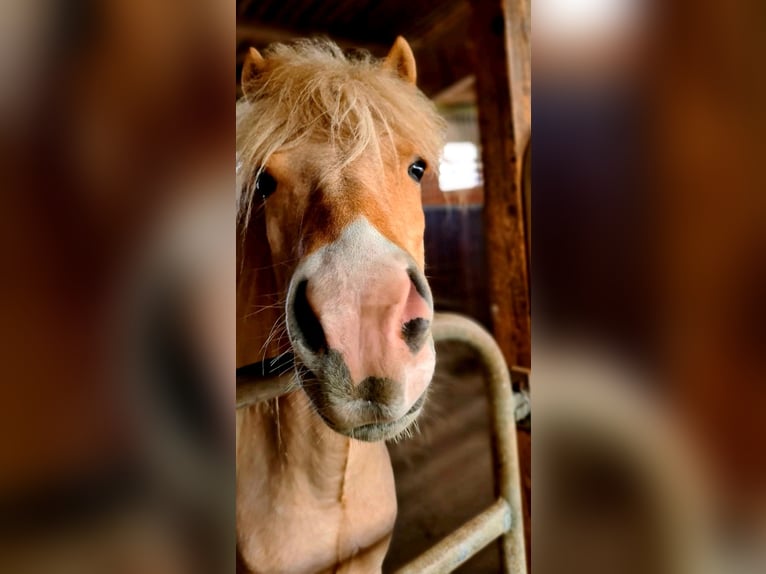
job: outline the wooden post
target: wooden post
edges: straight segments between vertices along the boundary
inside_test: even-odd
[[[484,210],[489,278],[489,296],[494,335],[509,365],[531,367],[530,304],[527,255],[525,246],[524,207],[521,190],[521,172],[524,149],[529,136],[531,110],[530,93],[529,0],[473,1],[472,30],[476,67],[477,98],[481,139],[485,198]]]

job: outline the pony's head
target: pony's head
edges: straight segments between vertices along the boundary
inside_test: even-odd
[[[424,219],[419,182],[435,168],[442,143],[443,125],[433,106],[415,86],[415,63],[410,46],[399,37],[386,58],[379,62],[364,54],[345,55],[333,42],[316,40],[273,46],[262,55],[252,48],[242,71],[243,98],[237,109],[237,160],[240,215],[246,226],[260,230],[261,243],[250,247],[256,258],[273,275],[261,279],[255,290],[276,290],[284,299],[284,316],[291,347],[301,368],[301,383],[317,413],[336,431],[363,440],[380,440],[399,435],[419,416],[436,361],[430,329],[434,302],[424,274]],[[273,325],[261,320],[267,334]]]

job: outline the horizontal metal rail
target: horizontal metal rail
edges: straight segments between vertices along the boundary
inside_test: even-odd
[[[433,574],[453,571],[493,541],[511,529],[511,508],[504,499],[500,498],[489,508],[447,536],[418,557],[398,570],[395,574]]]
[[[288,377],[275,377],[256,381],[246,379],[242,380],[238,379],[236,387],[236,408],[240,409],[256,403],[262,402],[276,398],[297,389],[290,386],[290,382]]]

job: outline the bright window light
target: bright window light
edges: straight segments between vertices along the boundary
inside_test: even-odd
[[[440,165],[439,182],[440,189],[445,192],[471,189],[481,185],[481,177],[479,167],[479,155],[477,146],[472,142],[450,142],[445,145]]]

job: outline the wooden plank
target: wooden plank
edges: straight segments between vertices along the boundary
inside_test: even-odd
[[[520,5],[529,0],[498,0],[494,2],[473,2],[472,33],[476,70],[476,79],[485,191],[485,218],[490,305],[494,335],[509,365],[531,366],[530,307],[527,254],[525,244],[524,215],[520,178],[523,146],[519,139],[524,137],[523,130],[529,131],[529,84],[523,79],[529,76],[529,66],[520,62],[529,56],[529,48],[519,46],[529,39],[524,33],[515,39],[510,38],[512,30],[528,30],[527,24],[509,21],[510,17],[529,16]],[[514,76],[521,78],[520,84],[512,88],[511,81]],[[518,94],[518,100],[514,102],[513,94]]]
[[[242,19],[246,17],[248,12],[250,8],[253,3],[253,0],[242,0],[241,2],[237,2],[237,18]]]
[[[276,42],[287,42],[305,36],[297,32],[293,31],[288,28],[281,28],[253,23],[238,23],[236,30],[236,45],[245,44],[259,48],[265,48],[268,44]],[[390,44],[362,43],[333,36],[333,40],[343,49],[354,48],[367,50],[377,57],[382,57],[386,55],[391,46]],[[318,33],[309,35],[323,35],[320,31]],[[240,58],[245,58],[243,52]]]
[[[514,133],[516,145],[516,154],[521,162],[530,137],[531,121],[531,5],[530,0],[504,0],[504,9],[506,36],[510,68],[510,77],[511,99],[514,123]],[[523,175],[519,170],[519,176]]]
[[[468,75],[442,90],[434,95],[431,99],[438,105],[446,105],[472,104],[476,102],[475,86],[475,79],[474,75]]]

